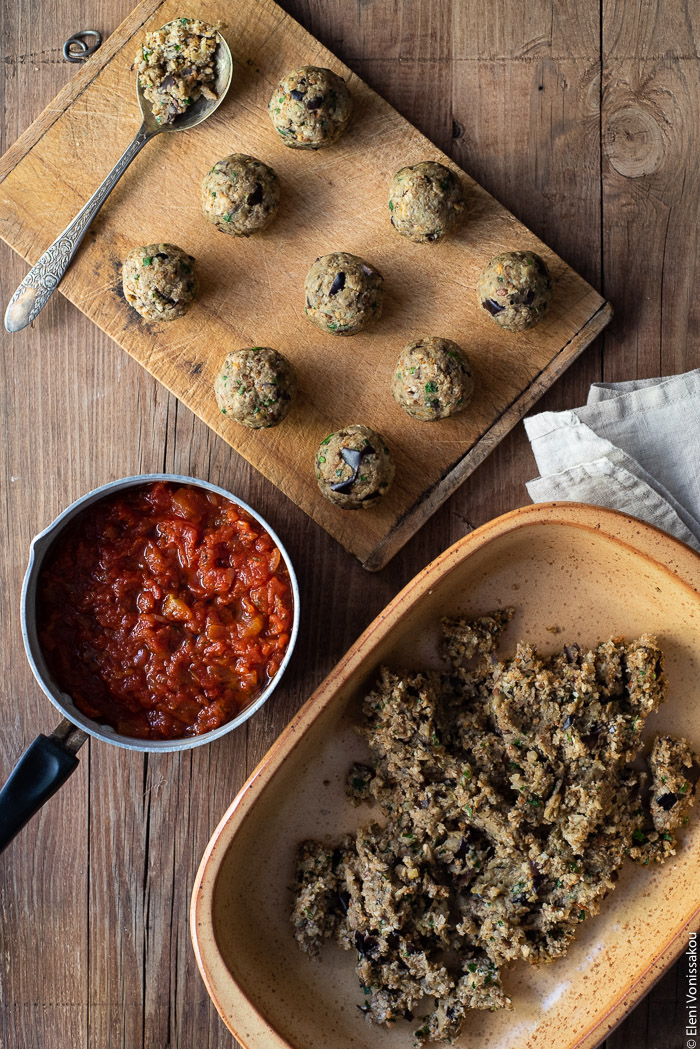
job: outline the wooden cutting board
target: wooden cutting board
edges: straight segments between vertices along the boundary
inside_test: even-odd
[[[587,283],[271,0],[144,0],[0,160],[0,236],[29,263],[34,263],[90,196],[141,123],[131,64],[145,33],[181,15],[222,22],[234,59],[233,85],[223,105],[203,126],[184,133],[160,136],[138,156],[97,218],[61,286],[61,292],[369,569],[380,569],[485,457],[610,320],[612,309]],[[305,63],[330,67],[347,79],[355,103],[350,129],[336,145],[316,153],[288,149],[272,129],[265,105],[282,74]],[[391,399],[390,380],[399,351],[408,341],[428,334],[452,338],[468,352],[475,371],[476,391],[468,411],[436,424],[411,420]],[[231,348],[268,344],[291,358],[299,373],[300,395],[288,419],[274,430],[248,431],[219,414],[212,391],[214,377]],[[355,253],[379,268],[385,278],[385,312],[379,324],[349,339],[320,333],[305,317],[303,285],[308,267],[316,257],[337,250]],[[397,462],[395,485],[377,507],[355,513],[336,509],[319,494],[313,468],[314,451],[326,434],[358,421],[382,432]],[[280,212],[269,229],[247,240],[220,235],[200,214],[200,182],[212,163],[231,152],[246,152],[273,166],[283,187]],[[467,218],[459,231],[436,245],[414,245],[391,229],[387,204],[389,181],[399,166],[435,159],[460,173],[467,191]],[[174,322],[148,325],[126,304],[121,291],[121,262],[132,247],[158,241],[175,242],[197,258],[201,285],[200,297],[187,316]],[[522,335],[503,332],[474,301],[477,276],[493,255],[506,250],[535,250],[545,258],[556,281],[552,309],[540,324]]]

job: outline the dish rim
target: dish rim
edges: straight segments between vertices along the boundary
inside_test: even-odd
[[[318,716],[325,710],[343,684],[372,649],[401,619],[403,614],[428,593],[433,582],[451,573],[483,546],[525,525],[561,524],[602,535],[670,574],[696,597],[700,597],[700,556],[684,543],[660,529],[623,512],[583,503],[548,502],[517,508],[490,521],[458,540],[413,577],[372,621],[298,711],[239,790],[214,831],[202,857],[193,886],[190,909],[190,932],[197,964],[208,993],[226,1027],[246,1049],[260,1049],[258,1041],[247,1037],[241,1028],[245,1014],[268,1034],[269,1040],[265,1049],[296,1049],[255,1006],[228,967],[216,942],[213,923],[213,899],[220,867],[237,834],[250,813],[257,798]],[[693,912],[632,984],[626,987],[613,1006],[576,1040],[559,1049],[594,1049],[625,1018],[684,950],[686,933],[700,915],[700,894]],[[216,983],[217,971],[227,973],[235,1009],[223,1008]],[[234,1010],[242,1018],[235,1028],[229,1018]]]

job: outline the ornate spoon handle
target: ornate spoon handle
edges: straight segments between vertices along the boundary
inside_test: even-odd
[[[45,252],[23,280],[12,297],[5,313],[5,328],[12,333],[19,331],[32,322],[43,308],[58,285],[92,221],[116,184],[131,162],[144,146],[160,129],[148,129],[143,124],[138,133],[97,190],[73,220]]]

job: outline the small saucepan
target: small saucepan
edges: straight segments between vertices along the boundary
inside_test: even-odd
[[[209,743],[234,730],[261,707],[279,683],[292,655],[299,628],[299,596],[297,579],[287,552],[275,533],[259,514],[239,498],[214,484],[187,476],[168,474],[147,474],[114,481],[95,489],[73,503],[33,540],[21,595],[21,628],[28,661],[41,688],[63,716],[63,720],[49,737],[40,733],[21,757],[0,793],[0,852],[4,849],[41,806],[57,791],[78,766],[77,752],[88,736],[134,751],[157,752],[186,750]],[[263,527],[279,550],[290,580],[293,603],[293,617],[289,643],[277,673],[260,694],[233,719],[205,733],[178,739],[146,740],[121,734],[110,726],[91,719],[79,710],[70,695],[60,689],[52,678],[39,642],[37,626],[37,595],[40,573],[47,554],[55,541],[74,518],[91,505],[122,490],[159,481],[202,489],[229,500]]]

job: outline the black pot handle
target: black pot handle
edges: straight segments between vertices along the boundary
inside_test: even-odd
[[[79,762],[75,754],[87,738],[87,734],[65,719],[49,737],[41,734],[33,741],[21,757],[0,792],[0,853],[4,850],[30,819],[65,782],[78,766]]]

